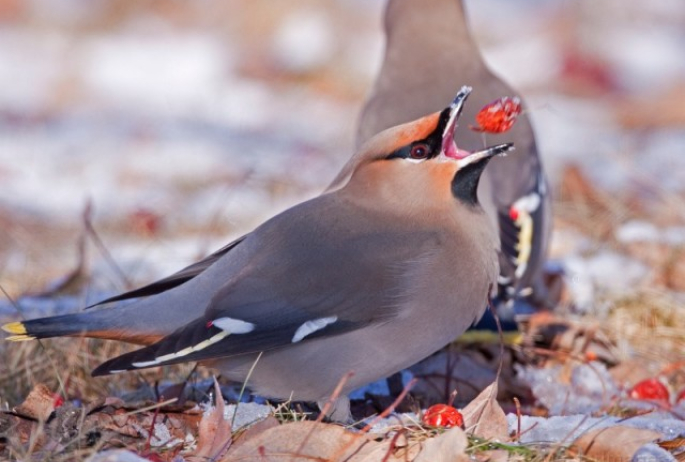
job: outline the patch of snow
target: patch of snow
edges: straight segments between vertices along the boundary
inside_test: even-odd
[[[28,295],[19,298],[16,302],[21,312],[19,314],[16,308],[11,304],[0,304],[0,314],[7,314],[9,317],[16,318],[20,315],[28,319],[59,314],[71,313],[76,312],[88,305],[82,297],[74,296],[46,297],[40,297]]]
[[[551,415],[564,415],[582,413],[590,413],[601,409],[608,404],[619,394],[619,390],[604,365],[598,362],[576,365],[572,371],[570,383],[563,383],[559,378],[565,366],[557,366],[543,369],[530,366],[516,366],[517,376],[522,382],[527,384],[538,401],[548,409]]]
[[[271,406],[252,402],[250,403],[241,403],[237,406],[232,404],[225,407],[224,418],[228,421],[232,421],[235,413],[236,415],[233,426],[233,431],[264,419],[273,413],[273,409]]]
[[[618,241],[624,244],[638,242],[658,242],[660,239],[660,233],[656,226],[652,223],[640,220],[632,220],[621,225],[615,232],[615,236]]]
[[[12,109],[19,111],[41,112],[45,106],[49,105],[54,95],[55,88],[62,79],[71,61],[69,54],[70,44],[66,37],[58,33],[37,33],[10,27],[4,24],[0,29],[0,88],[4,89],[0,94],[0,107],[4,110]]]
[[[421,424],[421,421],[419,417],[416,413],[411,412],[409,413],[394,413],[386,418],[380,419],[373,424],[368,433],[379,433],[383,434],[388,432],[390,430],[403,426],[416,426]],[[375,420],[375,416],[365,418],[362,423],[369,424]]]
[[[122,106],[135,107],[137,111],[149,112],[153,110],[166,112],[191,111],[210,103],[217,93],[222,81],[225,65],[225,46],[215,38],[198,32],[193,34],[140,34],[122,33],[91,38],[82,46],[81,55],[82,76],[85,88],[91,92],[93,97],[115,107]]]
[[[263,127],[264,121],[273,109],[272,105],[277,96],[273,90],[262,82],[235,77],[229,79],[218,91],[210,108],[211,113],[223,122],[240,130],[258,129]]]
[[[569,256],[563,260],[564,273],[567,287],[569,291],[574,304],[579,311],[583,312],[587,312],[593,308],[595,299],[595,291],[594,282],[591,275],[586,270],[586,265],[584,260],[578,256]]]
[[[629,137],[635,146],[634,150],[636,153],[631,160],[631,169],[627,173],[632,176],[636,176],[642,183],[646,183],[651,189],[678,192],[685,192],[685,184],[682,180],[681,176],[674,173],[685,171],[685,156],[682,155],[685,144],[685,131],[681,128],[655,130],[648,134],[635,134]]]
[[[648,274],[648,268],[638,261],[617,253],[610,251],[602,251],[586,260],[586,269],[594,280],[598,286],[611,290],[622,291],[629,289],[645,279]]]
[[[588,415],[574,415],[543,417],[521,416],[521,444],[547,442],[572,441],[588,431],[619,425],[629,426],[635,428],[652,430],[662,434],[662,440],[671,440],[685,435],[685,422],[663,414],[651,414],[643,416],[628,418],[622,418],[613,416],[597,417],[592,417]],[[511,413],[507,415],[510,432],[515,432],[518,424],[516,415]]]
[[[584,253],[591,250],[594,246],[593,241],[579,231],[565,228],[555,229],[551,236],[549,252],[550,258],[560,260],[567,256],[571,255]],[[563,270],[563,264],[559,261],[557,269]]]
[[[632,220],[622,225],[616,230],[615,235],[616,239],[620,242],[626,244],[638,242],[661,243],[673,246],[677,246],[685,244],[685,227],[677,226],[662,228],[661,229],[652,223],[640,220]]]
[[[325,10],[301,9],[293,12],[284,18],[274,33],[271,46],[275,61],[285,70],[296,73],[311,72],[321,67],[334,58],[335,38],[331,19]]]
[[[110,450],[99,452],[88,458],[86,462],[149,462],[149,459],[141,457],[138,455],[128,450],[120,449]]]
[[[581,165],[588,168],[584,169],[600,187],[614,189],[625,182],[625,173],[615,167],[598,169],[600,164],[610,159],[610,155],[618,151],[623,134],[614,122],[610,105],[596,100],[587,101],[558,94],[530,94],[526,98],[530,110],[529,115],[534,127],[539,151],[545,163],[545,169],[551,184],[559,184],[564,167],[569,164]],[[593,175],[594,171],[602,174]]]
[[[685,227],[674,226],[666,228],[662,231],[662,236],[663,242],[669,245],[676,246],[680,246],[685,245]]]
[[[179,444],[184,442],[177,438],[173,438],[169,429],[166,424],[160,423],[155,423],[153,434],[149,444],[153,447],[172,447]]]
[[[639,449],[635,453],[631,459],[631,462],[676,462],[677,460],[673,455],[655,443],[650,443],[643,446]]]
[[[645,265],[638,261],[612,251],[604,250],[588,257],[582,257],[577,255],[567,257],[564,261],[565,272],[569,290],[576,306],[581,312],[599,308],[593,304],[598,290],[609,293],[621,293],[635,289],[648,280],[649,270]]]
[[[506,76],[506,81],[518,88],[534,88],[545,85],[556,77],[560,69],[559,53],[555,44],[549,41],[541,40],[539,36],[532,36],[528,37],[520,37],[516,40],[508,40],[499,42],[497,46],[485,47],[482,51],[485,60],[497,75]]]
[[[681,32],[664,26],[653,23],[638,25],[634,24],[594,29],[599,35],[592,45],[606,58],[622,71],[615,73],[622,81],[622,87],[643,93],[656,91],[681,81],[685,73],[685,62],[682,58],[682,41],[674,40],[674,32]]]

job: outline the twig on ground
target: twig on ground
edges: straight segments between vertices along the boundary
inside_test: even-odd
[[[327,414],[334,402],[337,400],[341,393],[344,386],[354,375],[354,371],[348,371],[339,381],[335,388],[333,392],[320,411],[320,413],[316,420],[317,423],[322,421]]]
[[[521,407],[519,399],[517,397],[513,397],[513,400],[516,408],[517,424],[517,429],[514,441],[518,442],[520,441],[521,431]]]
[[[261,358],[264,352],[259,352],[255,360],[251,366],[241,388],[232,419],[231,420],[231,428],[233,428],[238,411],[240,403],[241,402],[249,380],[257,364]],[[219,392],[219,396],[216,397],[216,399],[224,399]],[[216,385],[216,390],[220,391],[219,385]],[[215,383],[218,383],[215,377],[214,379]]]
[[[402,392],[398,396],[386,409],[368,423],[361,431],[363,433],[368,433],[372,429],[374,425],[382,419],[388,416],[401,402],[405,397],[412,387],[416,384],[417,380],[416,378],[413,378],[404,388]]]

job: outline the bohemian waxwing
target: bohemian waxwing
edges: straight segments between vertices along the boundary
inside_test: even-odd
[[[148,346],[105,362],[94,370],[93,376],[196,360],[220,370],[225,377],[244,382],[259,353],[263,352],[249,378],[250,389],[265,397],[322,402],[328,398],[344,374],[353,371],[331,416],[338,421],[349,418],[349,401],[344,397],[349,391],[410,366],[451,341],[482,315],[498,272],[496,232],[478,202],[476,192],[481,174],[491,158],[511,150],[512,144],[502,144],[472,154],[457,148],[453,140],[456,122],[470,89],[464,86],[448,109],[384,131],[365,144],[338,175],[336,189],[286,210],[204,260],[158,282],[106,301],[143,297],[137,302],[123,306],[3,325],[14,341],[60,336],[83,336],[119,340]]]
[[[486,171],[478,193],[483,207],[499,231],[501,242],[499,291],[495,302],[511,302],[515,299],[526,297],[535,305],[544,306],[546,292],[542,283],[542,271],[551,229],[550,199],[546,179],[538,153],[531,124],[526,114],[522,114],[511,130],[503,134],[483,134],[469,129],[469,124],[475,125],[475,115],[485,105],[502,96],[516,96],[514,90],[492,73],[485,63],[469,30],[462,0],[388,0],[385,12],[386,49],[381,69],[369,98],[362,111],[358,125],[357,146],[361,145],[378,132],[440,109],[453,93],[453,88],[462,82],[475,87],[456,133],[461,148],[472,151],[484,148],[484,138],[490,144],[512,139],[518,155],[495,159]],[[498,303],[501,317],[512,318],[511,303]]]

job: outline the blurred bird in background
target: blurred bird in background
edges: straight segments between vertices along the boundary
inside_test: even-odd
[[[495,159],[484,175],[478,193],[484,208],[499,232],[501,244],[498,289],[493,301],[501,320],[513,329],[515,315],[528,314],[539,308],[548,308],[546,292],[542,277],[551,228],[551,200],[543,167],[537,150],[534,132],[525,111],[507,133],[482,133],[469,128],[469,120],[475,125],[476,115],[481,108],[503,96],[520,97],[514,90],[488,68],[470,31],[462,0],[388,0],[385,12],[385,56],[373,89],[361,112],[355,143],[360,146],[375,134],[387,128],[439,109],[459,85],[472,85],[474,90],[456,134],[460,147],[467,150],[478,150],[484,148],[484,141],[497,143],[512,140],[517,150],[517,155]],[[492,318],[485,317],[483,325],[492,325]]]

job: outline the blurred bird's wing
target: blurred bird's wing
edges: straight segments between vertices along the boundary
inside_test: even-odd
[[[87,309],[102,305],[108,303],[149,296],[161,293],[178,286],[192,279],[204,271],[218,260],[225,255],[246,237],[242,236],[217,251],[198,261],[169,276],[144,286],[103,300],[87,307]]]
[[[334,192],[299,205],[272,219],[245,237],[240,246],[247,257],[235,269],[222,287],[218,287],[204,315],[153,345],[104,363],[94,371],[94,375],[106,374],[112,371],[201,360],[270,350],[309,340],[343,333],[388,321],[399,313],[407,296],[411,294],[410,274],[414,274],[436,249],[439,241],[434,230],[417,230],[416,222],[408,226],[403,221],[339,200]],[[332,209],[336,213],[320,213]]]
[[[541,273],[549,234],[549,219],[550,213],[546,181],[541,171],[536,176],[536,183],[534,188],[513,202],[507,211],[498,210],[498,223],[501,246],[499,293],[499,300],[506,301],[522,296],[527,296],[535,288],[536,280]]]

